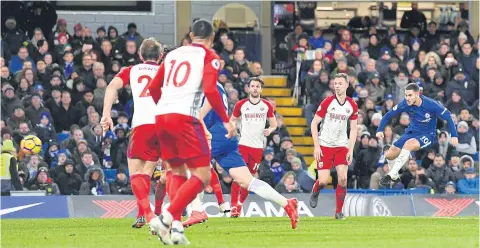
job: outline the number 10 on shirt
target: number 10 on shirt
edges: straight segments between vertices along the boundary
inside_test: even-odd
[[[171,60],[170,62],[171,66],[170,70],[168,74],[167,79],[164,86],[168,86],[173,72],[173,76],[172,80],[175,87],[181,87],[187,83],[191,70],[191,65],[188,61],[184,61],[180,63],[176,66],[177,62],[176,60]],[[185,72],[180,82],[178,78],[179,77],[178,73],[182,67],[185,67]]]

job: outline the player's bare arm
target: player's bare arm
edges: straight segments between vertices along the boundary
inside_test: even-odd
[[[123,81],[120,77],[115,77],[110,83],[107,87],[104,99],[103,110],[101,121],[101,124],[104,132],[105,132],[109,129],[113,130],[113,122],[110,115],[112,106],[118,93],[118,90],[122,88],[123,86]]]
[[[270,127],[264,130],[264,135],[267,136],[268,136],[277,129],[277,121],[275,115],[274,117],[268,118],[269,126]]]
[[[357,120],[356,119],[354,120],[350,120],[350,127],[349,144],[347,157],[347,161],[349,165],[350,165],[353,159],[353,151],[355,146],[357,135],[357,127],[356,129],[357,124]]]
[[[318,116],[319,115],[314,115],[314,117],[311,124],[311,132],[314,145],[314,154],[313,154],[316,161],[320,162],[323,155],[321,150],[320,147],[318,137],[318,126],[321,122],[323,118]]]

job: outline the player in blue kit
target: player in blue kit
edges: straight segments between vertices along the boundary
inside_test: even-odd
[[[211,111],[211,106],[205,98],[200,113],[200,119],[203,118],[205,125],[211,136],[211,156],[225,171],[229,173],[234,180],[242,187],[252,192],[265,199],[276,203],[283,207],[290,219],[292,228],[295,229],[299,220],[298,215],[298,202],[296,198],[287,199],[279,193],[268,184],[260,180],[253,177],[250,172],[238,149],[238,140],[235,136],[229,140],[226,136],[227,132],[223,126],[223,122],[215,111]],[[217,87],[223,99],[226,110],[228,110],[228,104],[225,90],[221,84],[217,82]]]
[[[421,95],[419,87],[416,83],[411,83],[405,86],[405,99],[395,106],[388,112],[383,117],[375,135],[380,139],[384,137],[383,131],[391,118],[404,112],[408,114],[411,120],[410,124],[403,135],[390,147],[386,154],[387,160],[394,160],[391,167],[391,161],[389,161],[390,172],[380,180],[379,184],[385,187],[389,187],[392,181],[397,181],[399,178],[399,171],[408,160],[411,153],[430,146],[434,143],[436,136],[437,117],[447,121],[450,134],[451,134],[451,144],[455,147],[458,143],[458,137],[455,125],[449,110],[432,99],[428,97]]]

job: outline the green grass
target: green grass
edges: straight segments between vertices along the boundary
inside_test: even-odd
[[[190,247],[224,248],[255,247],[289,248],[318,247],[327,247],[331,248],[342,247],[354,248],[373,247],[403,248],[408,247],[436,247],[455,248],[466,247],[470,248],[479,247],[478,228],[479,218],[466,218],[378,217],[351,217],[344,221],[337,221],[330,218],[320,218],[301,218],[298,229],[293,231],[287,218],[241,218],[237,219],[219,218],[211,218],[207,224],[193,226],[185,231],[191,243]],[[1,247],[84,247],[101,248],[112,247],[116,248],[162,246],[155,236],[148,235],[146,227],[139,229],[132,229],[130,225],[134,219],[59,219],[17,220],[1,220]]]

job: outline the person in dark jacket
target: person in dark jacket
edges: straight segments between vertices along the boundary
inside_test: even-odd
[[[5,25],[6,29],[2,29],[2,40],[7,44],[8,44],[9,51],[8,52],[12,55],[17,54],[19,50],[20,47],[23,46],[23,42],[28,40],[28,38],[24,33],[24,32],[17,27],[17,23],[16,18],[12,17],[10,17],[5,21]]]
[[[356,159],[354,170],[358,178],[358,188],[367,189],[369,188],[370,176],[376,171],[377,167],[377,162],[379,161],[380,157],[381,150],[378,146],[378,138],[372,135],[369,139],[369,148],[361,150]]]
[[[77,108],[71,105],[71,94],[67,91],[62,91],[61,105],[58,107],[53,109],[52,114],[54,121],[56,132],[69,131],[71,126],[79,121],[80,117],[80,113]]]
[[[137,26],[136,24],[132,22],[133,23],[129,23],[127,27],[127,31],[126,32],[122,34],[121,38],[125,40],[126,41],[131,41],[135,42],[136,48],[138,49],[144,39],[137,31]]]
[[[102,169],[98,167],[91,167],[85,174],[84,182],[81,185],[79,192],[80,195],[107,195],[111,194],[109,185],[104,181],[104,174]]]
[[[79,191],[82,183],[83,181],[80,175],[74,172],[74,165],[73,161],[68,159],[64,164],[64,166],[59,166],[58,168],[62,169],[64,173],[60,173],[57,177],[57,181],[60,191],[62,195],[79,195]]]
[[[418,3],[416,2],[412,2],[411,5],[411,10],[409,11],[405,11],[402,17],[402,18],[400,26],[402,28],[409,29],[414,25],[418,25],[422,31],[427,30],[427,24],[425,15],[420,11],[418,9]]]
[[[29,190],[45,190],[47,195],[60,195],[60,191],[57,184],[50,178],[48,176],[48,165],[45,164],[47,163],[42,162],[37,166],[39,166],[35,178],[30,186]],[[42,166],[43,163],[46,166]]]
[[[478,73],[478,69],[476,67],[477,59],[479,58],[478,53],[473,52],[472,44],[468,43],[464,43],[461,47],[462,51],[459,56],[459,61],[462,65],[465,71],[465,75],[466,73],[471,79],[474,73]]]
[[[465,72],[463,68],[458,68],[455,74],[454,79],[447,84],[446,94],[449,98],[454,91],[458,91],[463,100],[469,105],[479,98],[478,91],[478,82],[474,82],[466,77]]]
[[[33,94],[31,100],[31,106],[26,109],[26,115],[33,125],[34,124],[39,124],[43,113],[48,113],[48,116],[50,120],[51,123],[53,120],[50,114],[50,110],[42,105],[40,95],[36,94]]]
[[[51,34],[52,30],[56,23],[57,19],[57,14],[55,9],[49,1],[32,1],[27,4],[26,15],[27,16],[26,21],[26,31],[28,32],[28,36],[31,37],[34,35],[34,28],[40,27],[45,37],[47,37]]]
[[[115,181],[110,184],[110,190],[112,194],[131,195],[133,194],[131,187],[131,185],[125,172],[124,169],[117,169],[117,172]]]
[[[119,35],[117,28],[113,26],[109,26],[107,30],[108,39],[110,42],[112,47],[112,51],[113,53],[116,51],[120,52],[121,54],[124,50],[125,44],[125,40],[121,37]]]
[[[426,50],[428,52],[437,50],[438,46],[440,42],[440,35],[438,31],[437,30],[437,23],[433,21],[430,21],[428,25],[428,33],[427,31],[424,37],[425,40],[424,47]]]
[[[44,112],[40,115],[40,119],[39,122],[34,125],[36,125],[34,129],[35,133],[36,133],[38,138],[42,141],[43,144],[53,141],[55,141],[57,136],[55,128],[52,123],[51,125],[50,118],[51,118],[49,112]]]
[[[444,157],[440,154],[436,154],[434,160],[433,164],[430,166],[426,172],[426,175],[434,182],[436,187],[436,191],[440,193],[443,193],[445,189],[446,183],[452,180],[453,176],[450,169],[446,166]]]
[[[447,85],[446,85],[444,77],[438,72],[434,75],[434,80],[432,84],[427,84],[424,89],[423,94],[429,97],[442,102],[445,102],[446,96],[445,90]]]

